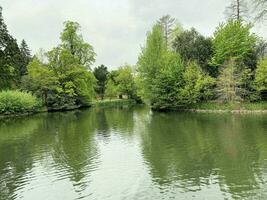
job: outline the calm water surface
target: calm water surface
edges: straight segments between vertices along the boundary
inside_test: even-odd
[[[267,115],[261,114],[240,115],[220,114],[154,113],[145,107],[133,107],[135,108],[92,109],[72,112],[43,114],[17,119],[5,119],[0,121],[0,199],[50,200],[87,199],[100,200],[141,199],[212,199],[267,199]]]

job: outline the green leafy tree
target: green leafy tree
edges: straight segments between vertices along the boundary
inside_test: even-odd
[[[178,96],[179,89],[183,84],[183,79],[182,74],[183,76],[184,67],[183,63],[179,56],[173,52],[165,52],[165,54],[162,58],[162,62],[163,67],[158,70],[155,79],[153,82],[153,87],[151,87],[151,89],[150,102],[153,109],[158,110],[166,110],[178,107],[179,105],[178,99],[179,95]]]
[[[233,58],[226,62],[225,63],[224,67],[221,71],[217,81],[217,88],[218,98],[223,101],[226,102],[233,102],[246,100],[255,98],[255,91],[253,91],[252,80],[252,74],[250,69],[245,67],[241,65]]]
[[[117,90],[120,96],[125,95],[129,96],[127,97],[131,99],[132,99],[136,97],[136,87],[133,75],[133,71],[131,66],[127,65],[120,67],[117,71],[117,76],[115,77],[115,81],[117,84]]]
[[[62,44],[61,44],[64,49],[66,49],[71,52],[71,54],[77,58],[80,65],[84,66],[90,70],[90,66],[94,63],[96,54],[92,46],[84,41],[82,35],[79,33],[81,28],[79,24],[77,22],[67,21],[64,24],[64,29],[60,37]]]
[[[57,78],[55,73],[50,69],[49,69],[47,65],[43,64],[37,57],[34,57],[32,61],[29,63],[27,67],[28,75],[23,77],[22,84],[22,88],[26,90],[28,90],[32,92],[37,96],[42,99],[43,103],[46,104],[49,95],[53,95],[56,91],[56,90],[58,83],[58,78]]]
[[[107,67],[103,65],[99,65],[101,66],[96,67],[93,72],[95,77],[96,77],[97,81],[97,85],[96,90],[97,93],[100,97],[102,100],[104,97],[105,91],[105,87],[107,80],[109,72],[108,71]]]
[[[179,87],[178,98],[177,102],[178,101],[180,106],[186,106],[195,104],[200,102],[201,101],[205,101],[210,100],[214,98],[215,79],[205,74],[201,69],[199,65],[193,62],[189,62],[183,74],[183,85],[180,89]]]
[[[105,87],[105,97],[110,99],[115,98],[117,98],[117,86],[116,86],[114,81],[112,79],[108,79],[108,80]]]
[[[255,79],[255,83],[257,90],[261,93],[263,98],[266,99],[267,99],[267,59],[265,59],[267,58],[263,59],[258,62],[258,66],[256,72]]]
[[[236,62],[242,63],[250,68],[254,70],[256,66],[255,48],[256,39],[255,35],[250,33],[251,25],[247,25],[242,22],[238,20],[230,20],[225,24],[221,24],[217,29],[214,35],[213,44],[214,50],[214,54],[212,58],[211,64],[217,67],[217,68],[223,65],[227,60],[228,62],[231,58],[235,58]]]
[[[164,36],[161,29],[160,25],[156,25],[152,27],[152,31],[148,34],[145,47],[143,48],[140,56],[139,57],[137,65],[138,67],[137,69],[140,76],[141,81],[140,81],[143,85],[143,92],[144,96],[142,98],[149,101],[152,99],[153,91],[153,87],[155,86],[156,76],[163,66],[163,58],[166,53],[167,49],[165,43]]]
[[[191,61],[195,61],[200,65],[203,70],[212,73],[211,69],[208,64],[212,56],[213,51],[212,48],[212,42],[210,38],[206,38],[198,33],[193,27],[191,30],[184,31],[178,35],[176,37],[173,42],[173,48],[177,53],[181,55],[182,59],[186,62]]]
[[[25,84],[27,89],[32,91],[42,98],[49,109],[67,109],[74,106],[89,106],[95,95],[94,91],[96,84],[96,80],[93,74],[87,69],[90,63],[88,59],[86,62],[80,62],[86,60],[86,55],[79,56],[79,48],[84,46],[89,46],[85,43],[81,43],[82,36],[77,36],[75,31],[77,30],[73,28],[74,34],[71,30],[73,23],[65,23],[65,28],[61,36],[62,44],[43,55],[43,62],[36,58],[28,65],[28,76],[25,77],[24,83],[28,82],[31,84]],[[70,38],[70,43],[65,37],[66,35],[70,35],[74,37],[73,42]],[[74,25],[78,25],[75,22]],[[66,34],[70,32],[70,34]]]

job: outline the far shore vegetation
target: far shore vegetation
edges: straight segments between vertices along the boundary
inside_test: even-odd
[[[79,23],[67,20],[60,35],[60,44],[48,51],[40,50],[35,55],[31,55],[31,51],[24,39],[19,45],[16,40],[9,32],[2,16],[2,8],[0,8],[0,115],[9,115],[19,113],[33,113],[42,110],[65,110],[84,107],[89,107],[96,104],[103,105],[110,103],[118,102],[123,99],[127,102],[146,103],[154,110],[160,111],[193,109],[208,110],[267,110],[267,41],[252,32],[253,24],[249,22],[242,15],[242,7],[236,7],[234,1],[228,9],[229,13],[228,19],[218,25],[211,37],[202,36],[195,28],[185,30],[177,20],[169,15],[164,16],[158,20],[148,32],[146,41],[140,52],[137,63],[133,66],[126,64],[110,71],[106,65],[100,65],[92,70],[92,66],[97,56],[92,45],[83,39]],[[261,7],[254,7],[259,10],[257,19],[264,15]],[[266,7],[265,1],[261,5]]]

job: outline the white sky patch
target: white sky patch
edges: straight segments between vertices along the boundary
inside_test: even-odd
[[[67,20],[77,21],[82,27],[82,33],[85,40],[94,46],[97,55],[96,62],[93,67],[103,64],[107,66],[110,70],[126,63],[135,64],[141,49],[145,42],[146,34],[154,23],[163,15],[168,14],[177,19],[186,29],[194,27],[201,33],[207,36],[211,36],[220,22],[225,21],[224,11],[226,6],[229,5],[229,0],[131,0],[36,0],[0,0],[0,4],[3,8],[4,19],[10,32],[19,42],[24,38],[34,53],[41,48],[49,50],[60,42],[59,35],[63,28],[63,22]],[[266,26],[257,26],[254,30],[262,36],[265,36],[266,30]]]

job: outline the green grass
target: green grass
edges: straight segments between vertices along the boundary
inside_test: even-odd
[[[190,109],[207,110],[252,110],[267,110],[267,102],[248,103],[244,102],[245,103],[223,103],[211,102],[207,102],[205,103],[201,103],[191,106]]]

